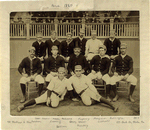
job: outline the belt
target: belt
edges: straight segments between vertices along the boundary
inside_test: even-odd
[[[82,90],[79,94],[80,97],[85,91],[88,87],[86,89]]]
[[[88,52],[93,54],[95,53],[93,52]]]
[[[59,98],[60,96],[57,92],[53,91],[52,92],[58,96]]]

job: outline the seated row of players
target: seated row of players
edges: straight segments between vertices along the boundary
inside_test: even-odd
[[[107,98],[110,102],[109,93],[110,95],[110,86],[111,88],[111,85],[113,90],[116,95],[113,101],[117,101],[118,97],[116,89],[116,82],[120,81],[121,80],[125,80],[131,83],[130,90],[129,98],[131,102],[134,102],[134,99],[132,97],[133,92],[137,82],[137,79],[132,75],[133,69],[133,61],[131,57],[127,55],[126,56],[126,51],[127,45],[125,44],[121,44],[121,54],[114,59],[112,69],[111,69],[114,74],[111,78],[108,73],[110,64],[110,59],[105,54],[107,49],[106,49],[105,45],[100,46],[99,51],[99,55],[94,56],[91,61],[90,63],[91,73],[86,76],[92,80],[93,79],[100,79],[102,78],[106,83],[106,88]],[[42,71],[42,68],[40,60],[36,57],[35,56],[35,49],[33,46],[29,51],[29,57],[24,58],[20,64],[18,69],[20,73],[24,76],[20,79],[20,84],[22,91],[24,99],[20,101],[23,102],[26,100],[25,97],[25,91],[26,87],[25,85],[28,81],[33,80],[34,80],[39,83],[39,95],[40,95],[44,84],[44,80],[42,76],[40,75]],[[45,79],[47,83],[47,87],[49,83],[53,78],[58,76],[58,68],[61,67],[65,67],[65,61],[62,57],[58,55],[58,47],[54,45],[52,48],[51,53],[52,51],[52,56],[51,56],[45,60],[45,64],[46,72],[48,72],[48,74],[46,78]],[[80,47],[76,46],[74,49],[74,55],[78,57],[78,56],[82,56],[85,60],[86,61],[82,64],[78,63],[77,64],[70,62],[74,60],[74,57],[72,60],[72,56],[70,57],[68,67],[68,70],[71,70],[70,73],[71,71],[72,77],[75,73],[75,67],[76,65],[80,65],[82,69],[82,73],[86,72],[85,71],[85,66],[89,64],[88,63],[83,55],[80,55]],[[78,91],[77,92],[79,94],[82,90]],[[69,68],[70,64],[72,64],[70,69]],[[25,68],[25,72],[23,72],[24,67]],[[82,85],[78,85],[81,87],[82,89]]]

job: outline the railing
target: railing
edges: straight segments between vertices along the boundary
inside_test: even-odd
[[[36,37],[36,33],[40,31],[42,32],[43,36],[43,38],[49,38],[50,36],[50,32],[51,30],[55,30],[57,33],[59,38],[65,38],[67,32],[72,32],[74,38],[75,37],[79,35],[80,28],[85,28],[85,37],[88,38],[91,36],[91,30],[97,30],[97,37],[100,38],[105,38],[109,36],[109,32],[113,27],[116,31],[116,36],[120,38],[138,38],[139,36],[139,23],[137,22],[132,23],[127,22],[125,23],[113,23],[113,25],[110,24],[112,23],[84,23],[86,24],[80,23],[11,23],[10,26],[10,38],[28,38],[26,39],[34,38]]]

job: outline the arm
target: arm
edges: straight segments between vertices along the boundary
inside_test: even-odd
[[[133,73],[133,59],[131,58],[129,62],[129,68],[130,68],[128,72],[129,75]]]
[[[88,46],[89,42],[89,41],[86,42],[85,51],[85,56],[87,56],[89,52],[89,44]]]
[[[23,68],[25,68],[25,63],[24,58],[21,63],[19,65],[18,70],[21,75],[22,75],[23,71]]]
[[[46,72],[50,73],[49,64],[50,60],[49,62],[49,58],[45,60],[44,67]]]
[[[59,52],[62,56],[62,46],[63,42],[61,42],[59,48]]]
[[[106,69],[102,72],[100,73],[103,75],[104,75],[108,73],[109,71],[111,61],[108,59],[107,58]]]
[[[65,61],[61,56],[61,66],[64,67],[65,67]]]
[[[44,42],[44,46],[43,55],[44,58],[46,55],[46,44]]]
[[[84,64],[84,68],[83,68],[85,72],[88,70],[89,66],[87,61],[85,57],[83,59]]]
[[[118,56],[120,53],[120,47],[121,43],[119,39],[118,40],[118,46],[117,51],[118,49]]]
[[[37,67],[38,68],[36,74],[40,74],[42,71],[42,67],[41,62],[42,61],[38,60]]]
[[[72,57],[70,57],[67,68],[69,72],[73,75],[74,73],[72,69],[72,65],[73,61],[72,63]]]

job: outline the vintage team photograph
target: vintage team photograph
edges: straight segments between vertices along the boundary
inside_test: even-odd
[[[140,116],[140,42],[139,31],[140,11],[129,11],[115,10],[103,11],[71,11],[21,12],[11,12],[10,15],[10,72],[10,115],[13,116]]]

